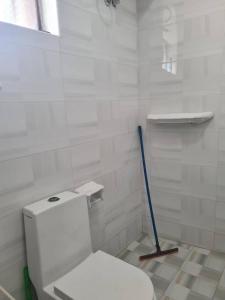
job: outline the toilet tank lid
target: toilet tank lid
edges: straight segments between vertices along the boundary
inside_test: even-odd
[[[65,205],[65,203],[66,203],[73,200],[77,198],[83,197],[86,198],[84,196],[80,194],[75,192],[66,191],[53,196],[52,196],[36,202],[27,206],[23,208],[23,214],[26,216],[31,217],[36,216],[49,210],[56,207]]]

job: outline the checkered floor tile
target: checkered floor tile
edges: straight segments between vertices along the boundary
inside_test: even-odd
[[[179,252],[173,255],[157,258],[152,260],[140,261],[138,256],[148,254],[154,251],[154,246],[150,238],[145,235],[140,240],[132,242],[125,251],[124,251],[118,256],[123,260],[142,269],[151,279],[154,286],[155,292],[158,300],[225,300],[225,254],[215,252],[181,243],[163,239],[160,240],[160,245],[163,250],[172,248],[175,246],[179,248]]]

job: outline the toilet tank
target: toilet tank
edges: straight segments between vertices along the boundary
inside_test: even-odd
[[[88,214],[87,201],[85,196],[71,192],[63,192],[49,199],[45,199],[25,207],[23,211],[24,217],[27,255],[28,265],[30,277],[36,289],[42,289],[49,284],[62,276],[71,270],[92,253],[89,221]]]

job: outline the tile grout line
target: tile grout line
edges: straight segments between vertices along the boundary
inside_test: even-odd
[[[183,266],[187,260],[190,256],[192,251],[193,251],[193,247],[191,247],[188,252],[185,258],[185,259],[179,269],[175,275],[174,279],[171,282],[168,287],[165,291],[161,298],[158,300],[162,300],[165,295],[166,297],[166,293],[169,289],[170,288],[171,288],[176,281],[174,280],[176,280],[178,275],[182,270],[181,270]],[[178,249],[180,247],[182,247],[178,245]],[[171,300],[173,300],[172,298]]]

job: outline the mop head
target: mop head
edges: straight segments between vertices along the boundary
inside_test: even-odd
[[[151,259],[164,256],[167,255],[169,255],[177,253],[179,249],[178,248],[168,249],[170,250],[166,250],[162,251],[159,247],[156,252],[142,256],[139,257],[140,261],[147,260],[147,259]]]

